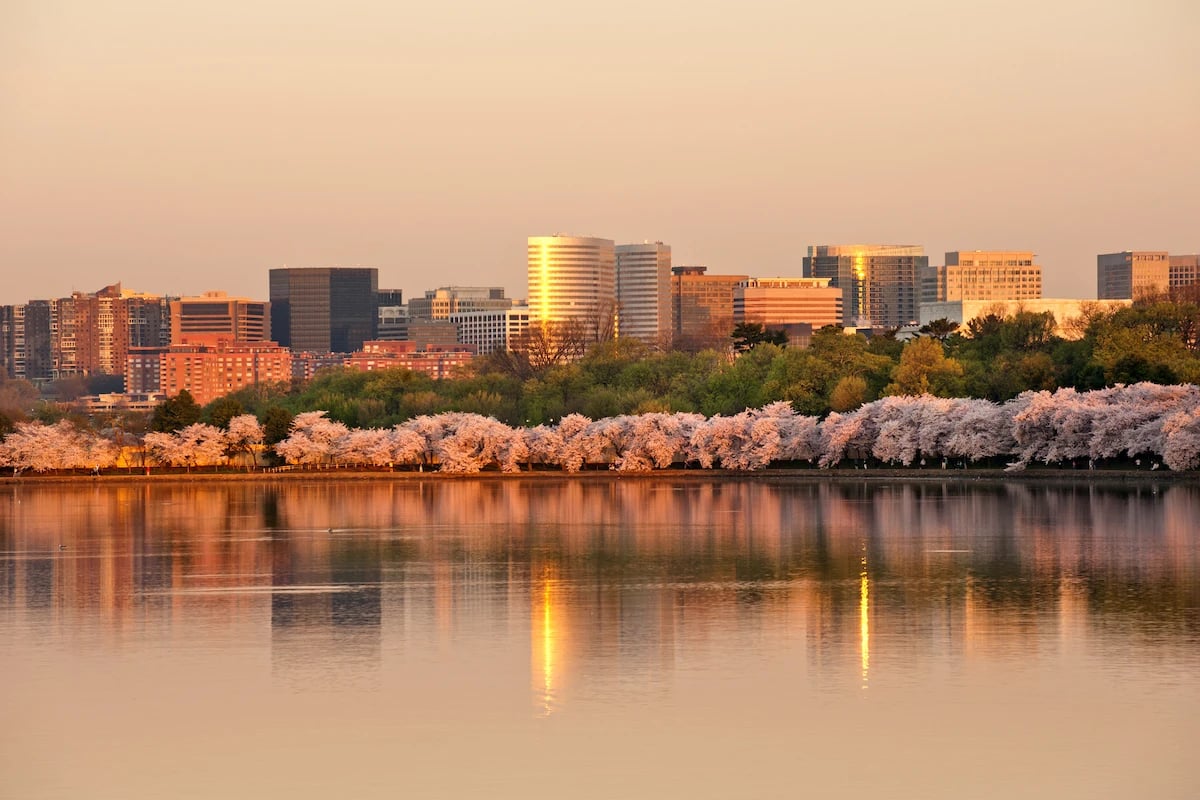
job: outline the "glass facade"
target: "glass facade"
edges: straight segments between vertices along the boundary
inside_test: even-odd
[[[330,267],[326,268],[283,268],[270,270],[271,329],[274,340],[297,351],[350,353],[361,349],[363,342],[376,338],[378,322],[378,269],[361,267],[347,268]]]

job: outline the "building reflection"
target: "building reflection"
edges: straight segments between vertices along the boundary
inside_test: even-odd
[[[480,643],[528,642],[528,685],[536,714],[567,710],[575,699],[670,691],[678,666],[694,658],[718,658],[735,648],[796,647],[806,679],[825,682],[853,673],[862,690],[934,662],[951,669],[974,660],[1005,660],[1022,646],[1085,650],[1096,637],[1134,637],[1148,645],[1196,647],[1200,621],[1185,609],[1200,607],[1200,490],[1190,487],[1050,486],[1019,482],[890,484],[762,479],[740,481],[672,476],[631,479],[404,480],[391,483],[167,483],[76,486],[9,484],[0,498],[0,594],[9,623],[56,627],[96,621],[113,639],[148,626],[225,628],[269,647],[272,674],[283,682],[375,681],[389,653],[446,652]]]

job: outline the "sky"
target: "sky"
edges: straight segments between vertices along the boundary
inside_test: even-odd
[[[1134,248],[1200,253],[1200,4],[1190,0],[861,0],[857,2],[609,0],[603,4],[513,0],[504,3],[264,0],[0,0],[0,304],[65,295],[121,281],[127,289],[179,295],[216,290],[265,299],[271,266],[378,266],[381,288],[402,288],[406,297],[443,285],[502,285],[515,297],[526,296],[525,237],[561,233],[671,244],[674,263],[761,276],[798,275],[807,245],[894,242],[923,245],[935,265],[949,249],[1027,249],[1039,254],[1046,297],[1095,297],[1095,254]]]

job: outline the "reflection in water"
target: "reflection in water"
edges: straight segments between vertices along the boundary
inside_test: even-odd
[[[862,559],[862,571],[860,575],[860,641],[862,684],[864,690],[868,687],[870,660],[870,633],[869,610],[869,590],[866,557],[865,554]]]
[[[1163,714],[1153,693],[1170,688],[1174,703],[1194,713],[1200,655],[1200,490],[1190,487],[1043,486],[1012,482],[990,484],[727,480],[657,476],[651,479],[162,484],[82,487],[12,485],[0,501],[0,632],[16,645],[0,664],[23,675],[46,658],[38,642],[52,642],[72,659],[166,645],[179,659],[247,657],[223,687],[250,680],[266,664],[256,696],[371,698],[357,714],[418,722],[425,734],[478,708],[485,725],[516,717],[538,725],[586,724],[643,710],[683,739],[709,714],[742,721],[747,730],[797,737],[788,720],[821,719],[821,704],[856,693],[862,714],[895,713],[896,718],[937,720],[950,732],[962,726],[957,707],[1001,716],[1048,685],[1060,686],[1054,698],[1041,697],[1056,736],[1086,740],[1091,730],[1061,728],[1085,706],[1112,710],[1103,676],[1112,675],[1144,713]],[[993,687],[1031,670],[1024,694],[995,697]],[[869,717],[854,720],[854,736],[881,725]],[[877,760],[893,739],[881,733]]]

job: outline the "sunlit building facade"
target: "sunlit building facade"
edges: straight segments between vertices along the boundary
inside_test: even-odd
[[[810,246],[803,261],[805,277],[830,279],[830,285],[842,289],[844,322],[860,327],[896,328],[917,323],[920,294],[920,278],[929,265],[922,247],[911,245],[833,245],[829,246]]]
[[[615,247],[618,332],[620,336],[635,338],[653,346],[669,343],[671,314],[671,247],[660,242],[619,245]]]
[[[1147,295],[1166,294],[1170,288],[1170,257],[1166,251],[1125,251],[1120,253],[1101,254],[1097,256],[1097,298],[1102,299],[1135,299]]]
[[[768,328],[803,323],[810,325],[815,329],[829,325],[839,326],[843,324],[843,291],[830,285],[830,279],[811,278],[777,277],[773,278],[751,278],[741,282],[734,288],[733,305],[733,324],[752,323],[761,324]]]
[[[734,324],[734,292],[739,283],[748,279],[749,275],[739,274],[718,275],[708,274],[705,266],[680,266],[671,268],[671,319],[674,348],[695,352],[702,349],[728,347]]]
[[[1171,290],[1175,291],[1200,286],[1200,255],[1193,254],[1189,255],[1173,255],[1169,257],[1169,285]]]
[[[186,297],[170,301],[171,343],[176,345],[189,344],[215,345],[221,342],[256,342],[269,341],[271,336],[269,304],[261,300],[229,296],[223,291],[213,291],[194,297]]]
[[[480,311],[504,310],[512,307],[513,301],[505,296],[505,289],[501,287],[480,287],[447,286],[425,291],[423,298],[411,298],[408,303],[408,317],[412,320],[448,320],[452,314]]]
[[[535,236],[528,239],[528,302],[532,325],[570,325],[584,337],[593,341],[612,337],[615,322],[616,294],[616,265],[615,246],[613,240],[590,237],[551,236]]]
[[[200,405],[249,386],[287,382],[291,379],[291,351],[272,342],[254,342],[242,343],[222,342],[215,345],[188,344],[171,346],[159,356],[161,391],[168,396],[174,396],[186,389]]]
[[[1035,254],[1028,251],[976,251],[947,251],[944,266],[928,267],[922,272],[922,302],[984,301],[991,300],[1002,301],[1039,299],[1042,295],[1042,267],[1034,263]],[[935,282],[931,292],[927,280],[931,275]]]

